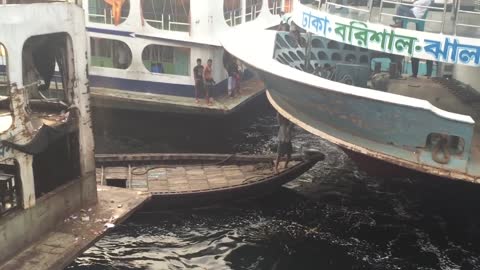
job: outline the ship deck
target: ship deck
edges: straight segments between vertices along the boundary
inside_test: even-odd
[[[475,175],[480,175],[480,93],[472,89],[462,89],[453,82],[445,79],[436,79],[438,78],[429,79],[425,77],[412,78],[408,78],[391,80],[388,92],[405,96],[426,100],[436,107],[447,111],[471,116],[475,122],[474,135],[472,141],[472,150],[470,160],[468,167],[468,173]]]
[[[202,114],[219,115],[232,113],[237,110],[243,105],[254,98],[264,93],[265,87],[262,81],[257,79],[251,79],[241,83],[241,95],[231,98],[226,95],[215,98],[212,105],[207,105],[205,99],[200,99],[200,102],[195,102],[195,98],[189,97],[184,97],[168,95],[144,93],[103,88],[92,88],[91,93],[93,106],[98,107],[141,111],[163,112],[186,113]]]
[[[88,209],[84,209],[68,217],[51,232],[39,241],[33,244],[2,265],[0,265],[0,270],[19,269],[17,270],[46,269],[62,269],[68,266],[75,258],[92,245],[108,232],[110,228],[123,221],[142,205],[145,201],[149,199],[150,195],[129,190],[110,187],[98,187],[98,204]]]

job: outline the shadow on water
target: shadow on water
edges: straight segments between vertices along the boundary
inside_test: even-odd
[[[151,207],[137,213],[124,224],[120,225],[72,264],[68,269],[310,269],[480,269],[480,186],[419,175],[415,177],[386,179],[367,176],[361,171],[335,146],[297,128],[294,145],[297,149],[302,145],[318,148],[327,155],[327,159],[279,191],[266,197],[222,204],[209,207],[158,211]],[[96,118],[97,148],[99,152],[233,152],[268,153],[274,145],[277,129],[274,111],[262,100],[238,114],[222,119],[205,119],[194,117],[122,112],[111,113],[117,120],[110,122],[107,136],[98,132],[103,127]]]

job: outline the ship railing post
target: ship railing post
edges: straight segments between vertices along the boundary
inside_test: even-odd
[[[372,14],[374,4],[374,0],[369,0],[367,6],[367,7],[369,10],[368,19],[367,17],[367,22],[370,22]]]
[[[128,166],[128,174],[127,178],[128,182],[128,188],[131,189],[132,189],[132,169],[130,163]],[[147,178],[148,180],[148,176],[147,174]]]
[[[383,7],[383,0],[381,0],[380,4],[379,17],[378,22],[381,23],[382,23],[382,19]]]
[[[311,57],[311,53],[312,33],[311,32],[307,32],[307,42],[305,52],[305,67],[308,73],[312,72],[310,69],[311,64],[310,63]]]
[[[447,0],[444,0],[444,8],[443,12],[441,25],[441,29],[440,29],[442,34],[444,33],[445,29],[444,30],[445,26],[446,15],[447,5]]]
[[[104,179],[105,175],[104,170],[105,170],[103,164],[101,167],[101,174],[100,181],[100,185],[104,185]]]
[[[461,6],[461,0],[456,0],[456,6],[454,22],[454,33],[452,34],[456,35],[457,33],[457,25],[458,17],[460,12]]]

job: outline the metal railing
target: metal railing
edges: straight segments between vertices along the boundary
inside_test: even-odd
[[[442,7],[417,5],[413,3],[406,3],[393,0],[379,0],[379,12],[377,15],[376,22],[382,23],[382,17],[386,16],[406,19],[419,22],[440,24],[440,33],[446,33],[446,24],[450,17],[447,11],[450,4],[449,1],[445,0]],[[374,0],[368,0],[365,6],[360,5],[354,6],[343,3],[334,2],[331,0],[327,0],[324,6],[321,0],[319,0],[317,8],[320,10],[324,7],[325,11],[329,13],[335,13],[345,11],[349,14],[353,11],[369,15],[363,19],[358,19],[367,22],[372,21],[375,9]],[[401,5],[412,7],[416,7],[425,8],[429,11],[441,12],[442,14],[440,19],[419,18],[415,18],[384,12],[385,4],[396,5],[396,6]],[[467,27],[480,29],[480,24],[463,23],[459,21],[459,16],[463,15],[472,16],[479,16],[478,19],[474,19],[473,21],[480,22],[480,10],[475,9],[471,11],[461,9],[461,0],[454,0],[451,21],[451,25],[453,25],[453,34],[456,35],[458,27]],[[480,9],[480,0],[474,0],[477,1],[478,9]]]
[[[241,9],[236,9],[234,10],[228,11],[224,13],[224,17],[226,22],[229,26],[233,26],[238,25],[242,23],[242,14]]]
[[[420,5],[405,3],[400,3],[396,1],[386,0],[381,0],[380,5],[379,22],[383,21],[382,20],[382,16],[386,15],[387,16],[400,18],[407,19],[413,19],[416,21],[430,22],[437,23],[441,24],[440,30],[442,34],[444,31],[445,22],[447,6],[447,1],[445,0],[443,8],[439,7],[436,7]],[[420,8],[425,8],[427,13],[430,10],[436,10],[441,11],[443,12],[442,16],[442,20],[432,20],[424,18],[415,18],[388,13],[384,13],[383,10],[384,3],[396,4],[396,5],[400,4],[401,5]],[[373,8],[369,10],[372,12]]]
[[[158,29],[172,31],[190,32],[190,23],[182,21],[176,21],[172,20],[172,18],[170,14],[165,18],[164,14],[161,14],[161,18],[160,20],[150,19],[145,19],[146,22],[150,25]]]
[[[459,16],[463,14],[472,15],[477,16],[477,20],[475,20],[476,22],[480,22],[480,11],[476,10],[473,11],[461,10],[461,0],[456,0],[458,1],[454,1],[454,13],[453,17],[455,21],[454,31],[454,35],[457,35],[458,27],[464,27],[475,28],[480,29],[480,24],[476,24],[476,25],[465,23],[459,22]]]
[[[245,13],[245,21],[251,21],[257,18],[259,15],[261,11],[261,6],[258,10],[256,5],[253,5],[246,7],[246,10],[250,10],[250,12]],[[247,19],[248,18],[250,19]]]

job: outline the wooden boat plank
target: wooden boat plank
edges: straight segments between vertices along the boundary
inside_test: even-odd
[[[172,192],[185,192],[190,191],[190,189],[188,185],[175,185],[173,186],[169,186],[169,191]]]
[[[192,180],[207,180],[207,176],[203,175],[187,175],[187,179],[191,181]]]
[[[244,172],[248,172],[255,171],[255,166],[253,165],[241,165],[243,166],[239,166],[241,171]]]
[[[244,176],[243,172],[239,170],[228,170],[224,172],[224,175],[227,176]]]
[[[198,181],[196,182],[191,182],[190,185],[191,190],[206,190],[210,188],[210,187],[207,181],[203,182]]]
[[[189,175],[204,175],[205,173],[205,171],[201,168],[199,169],[192,169],[188,170],[188,168],[186,174]]]

